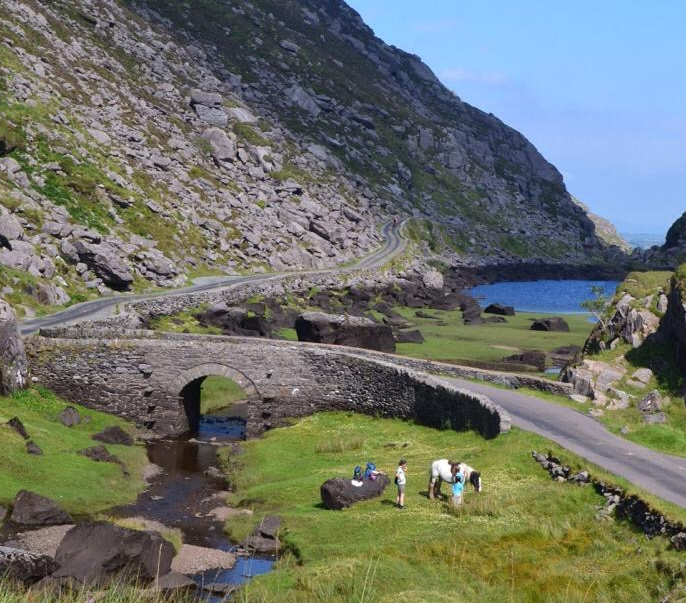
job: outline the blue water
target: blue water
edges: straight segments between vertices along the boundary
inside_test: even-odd
[[[478,286],[466,292],[476,297],[483,308],[492,303],[514,306],[516,311],[525,312],[535,312],[561,314],[566,313],[583,313],[580,303],[593,297],[591,287],[596,286],[603,287],[606,295],[612,296],[620,282],[616,281],[557,280],[538,280],[540,281],[504,282]]]

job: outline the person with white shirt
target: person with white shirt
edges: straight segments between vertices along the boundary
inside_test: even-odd
[[[395,482],[397,486],[398,492],[396,498],[396,507],[400,509],[404,509],[404,501],[405,491],[406,477],[405,473],[407,468],[407,463],[404,459],[400,459],[396,473]]]

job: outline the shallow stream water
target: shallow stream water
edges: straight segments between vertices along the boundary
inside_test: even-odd
[[[112,515],[124,518],[140,517],[158,522],[172,528],[179,528],[183,535],[183,543],[233,552],[236,545],[229,540],[223,530],[223,523],[209,515],[209,511],[222,505],[227,485],[221,474],[217,455],[221,445],[225,445],[245,439],[245,418],[221,415],[219,410],[216,414],[202,416],[198,432],[182,438],[156,440],[147,444],[149,461],[163,469],[163,473],[156,477],[149,488],[139,496],[135,503],[118,507],[110,511]],[[236,564],[231,570],[213,570],[192,576],[199,586],[212,583],[239,585],[244,583],[254,576],[270,572],[275,561],[274,556],[254,555],[249,557],[239,556]],[[222,601],[224,596],[214,596],[208,593],[202,596],[202,600],[212,602]],[[241,515],[232,521],[242,521]]]

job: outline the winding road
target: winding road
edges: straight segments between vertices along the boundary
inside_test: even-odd
[[[246,276],[202,277],[196,280],[197,284],[167,291],[142,294],[119,294],[80,303],[50,315],[20,322],[20,331],[23,337],[35,332],[42,328],[54,327],[81,321],[98,319],[111,316],[117,304],[147,299],[195,293],[226,288],[253,281],[262,281],[280,278],[294,274],[306,275],[311,274],[322,274],[330,272],[349,272],[363,270],[371,270],[379,268],[404,251],[407,242],[400,233],[407,220],[397,224],[389,222],[380,229],[385,243],[376,251],[346,268],[332,268],[295,272],[273,273],[264,273]]]
[[[612,473],[621,477],[651,493],[686,509],[686,459],[659,453],[613,435],[596,420],[573,409],[553,404],[535,397],[459,379],[438,377],[461,388],[486,395],[510,414],[513,426],[539,434]],[[20,325],[22,335],[27,335],[41,328],[54,326],[111,315],[117,304],[156,297],[178,295],[231,287],[241,283],[278,278],[296,273],[269,273],[256,275],[214,278],[185,288],[150,294],[123,294],[82,303],[49,316],[24,321]],[[349,267],[300,272],[302,275],[377,269],[402,252],[406,244],[400,233],[404,222],[398,225],[389,222],[381,228],[386,243],[377,251]]]

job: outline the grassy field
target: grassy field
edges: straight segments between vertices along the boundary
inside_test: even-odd
[[[425,311],[436,318],[420,318],[416,316],[416,309],[398,307],[393,308],[418,327],[425,339],[423,344],[398,344],[398,354],[432,360],[477,366],[487,364],[498,363],[505,357],[524,350],[535,350],[550,351],[560,346],[577,345],[582,347],[592,328],[588,314],[564,314],[564,320],[569,324],[570,332],[546,332],[529,330],[532,319],[548,317],[553,315],[538,313],[518,313],[513,317],[506,317],[507,323],[486,323],[478,325],[463,325],[460,311]]]
[[[33,389],[20,392],[11,397],[0,397],[0,435],[2,442],[0,449],[0,504],[7,505],[19,490],[26,488],[54,499],[67,511],[77,515],[92,514],[118,504],[133,501],[144,486],[140,471],[148,462],[144,447],[107,445],[108,450],[120,458],[131,475],[125,478],[120,467],[111,463],[99,463],[77,454],[78,451],[99,444],[90,437],[107,426],[117,425],[130,432],[132,427],[121,419],[75,405],[82,417],[87,414],[92,420],[69,428],[62,425],[57,417],[68,404],[45,390]],[[26,453],[23,439],[5,423],[14,416],[19,417],[31,437],[44,452],[44,456],[33,456]]]
[[[206,414],[214,410],[228,407],[237,402],[246,399],[246,394],[237,383],[229,379],[218,376],[208,376],[203,381],[201,387],[201,414]]]
[[[621,523],[599,521],[594,516],[604,500],[591,488],[553,482],[530,457],[530,450],[552,451],[572,465],[588,467],[601,478],[607,475],[538,436],[516,430],[488,442],[475,434],[439,431],[403,422],[342,413],[322,413],[302,420],[291,427],[269,431],[263,438],[246,443],[231,477],[236,490],[232,503],[253,507],[255,523],[265,514],[279,514],[285,523],[282,537],[288,548],[274,572],[250,583],[236,599],[247,602],[383,602],[400,601],[501,602],[575,602],[656,601],[681,584],[683,555],[669,550],[665,538],[648,539]],[[330,477],[352,475],[353,466],[371,460],[391,474],[401,456],[409,462],[406,509],[395,509],[393,484],[380,499],[359,503],[341,513],[321,508],[318,486]],[[426,498],[429,465],[432,459],[448,456],[468,462],[483,472],[483,492],[478,495],[468,488],[462,509],[451,512],[446,504]],[[229,522],[229,529],[240,539],[253,526]]]

